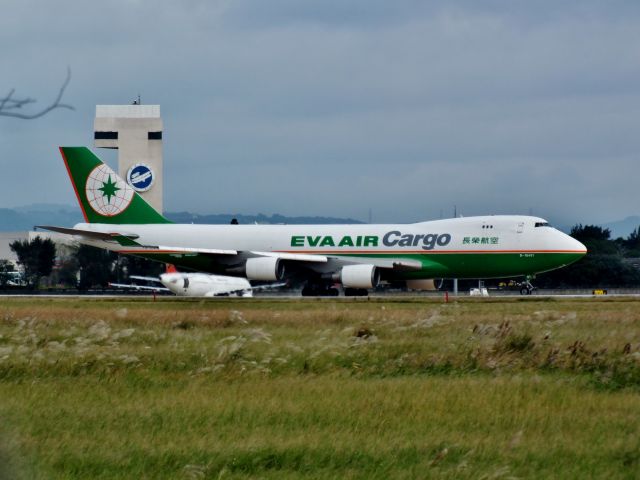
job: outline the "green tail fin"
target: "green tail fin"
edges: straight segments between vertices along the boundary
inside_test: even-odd
[[[63,158],[86,222],[91,223],[126,224],[148,224],[171,223],[151,206],[109,167],[86,147],[59,147]]]

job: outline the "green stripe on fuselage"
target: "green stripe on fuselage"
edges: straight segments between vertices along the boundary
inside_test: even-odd
[[[345,259],[356,258],[361,262],[363,258],[382,259],[386,260],[403,259],[419,260],[423,267],[419,270],[399,270],[383,269],[383,278],[396,279],[453,278],[502,278],[536,274],[565,266],[575,262],[585,255],[578,253],[432,253],[395,254],[375,254],[371,253],[354,255],[344,254],[331,254],[331,256],[340,257]],[[225,273],[224,266],[216,262],[212,256],[205,254],[171,254],[163,253],[146,253],[139,256],[166,263],[172,263],[179,267],[213,273]]]
[[[404,270],[384,271],[389,278],[400,279],[443,278],[495,278],[512,277],[535,274],[559,268],[575,262],[585,255],[578,253],[545,253],[451,253],[447,254],[439,253],[384,255],[365,254],[357,257],[380,258],[390,260],[396,258],[417,260],[422,263],[422,270]]]

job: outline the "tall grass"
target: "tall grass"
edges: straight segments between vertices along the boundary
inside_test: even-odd
[[[334,374],[364,377],[379,377],[431,373],[515,372],[520,371],[557,371],[584,376],[601,388],[640,388],[640,314],[631,302],[485,303],[470,302],[450,304],[426,303],[342,303],[296,302],[292,304],[262,301],[248,303],[228,302],[94,302],[88,304],[49,301],[35,307],[18,301],[0,306],[0,380],[54,376],[110,375],[120,372],[202,375],[228,379],[247,375]]]
[[[619,301],[434,302],[247,301],[119,301],[17,300],[0,300],[0,421],[0,452],[7,452],[14,475],[49,478],[414,478],[604,477],[631,478],[640,468],[639,411],[640,363],[640,313],[637,302]]]

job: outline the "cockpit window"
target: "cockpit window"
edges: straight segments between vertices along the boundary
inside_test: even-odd
[[[536,222],[535,225],[535,227],[546,227],[550,226],[548,222]]]

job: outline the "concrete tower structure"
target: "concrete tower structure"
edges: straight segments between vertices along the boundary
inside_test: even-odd
[[[135,105],[97,105],[94,126],[94,137],[95,147],[102,148],[118,149],[118,173],[124,179],[152,206],[162,214],[163,208],[163,169],[162,136],[163,125],[159,105]]]

